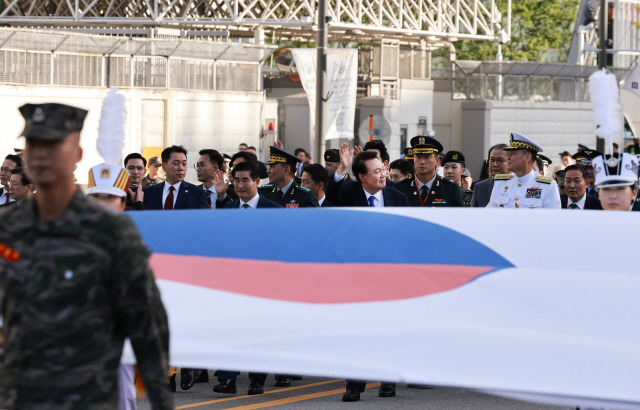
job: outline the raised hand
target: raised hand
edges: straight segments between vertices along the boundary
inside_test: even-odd
[[[353,153],[354,151],[354,156],[357,156],[358,155],[363,151],[361,147],[359,146],[354,146]]]
[[[341,146],[339,150],[340,158],[340,164],[336,172],[340,175],[344,175],[353,162],[354,153],[354,149],[349,150],[349,144],[345,142]]]
[[[284,151],[284,147],[281,141],[277,139],[275,140],[274,141],[274,146],[279,149]]]
[[[224,173],[218,169],[213,170],[213,181],[216,192],[219,198],[224,197],[228,188],[228,185],[224,178]]]

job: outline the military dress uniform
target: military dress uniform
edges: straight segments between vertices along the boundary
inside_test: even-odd
[[[463,194],[459,185],[436,174],[430,189],[420,188],[417,176],[405,179],[394,184],[393,188],[405,194],[408,198],[410,206],[427,207],[459,207],[463,206]],[[411,139],[412,150],[411,155],[422,154],[432,154],[437,155],[443,149],[441,144],[433,138],[426,136],[417,136]]]
[[[165,377],[168,366],[169,331],[167,318],[148,260],[150,253],[131,220],[126,216],[105,208],[102,204],[86,198],[78,188],[63,216],[55,221],[40,219],[34,198],[27,199],[21,206],[11,207],[0,213],[0,290],[2,294],[3,333],[5,340],[4,358],[0,365],[0,408],[49,409],[115,409],[118,402],[118,368],[125,338],[131,340],[154,409],[171,409],[172,402]],[[57,141],[81,130],[86,111],[59,104],[27,105],[20,109],[27,122],[23,136]]]
[[[494,176],[494,184],[492,192],[487,208],[546,208],[561,209],[561,201],[556,181],[553,178],[542,176],[532,169],[529,173],[519,178],[515,173],[503,174],[498,174]],[[510,146],[504,150],[513,150],[526,149],[535,152],[541,152],[542,148],[529,139],[520,134],[513,132],[511,136]]]
[[[280,191],[275,184],[267,184],[257,188],[260,195],[286,208],[315,207],[319,207],[317,199],[311,190],[301,186],[293,179],[291,183],[287,188],[285,192]],[[267,164],[285,163],[291,165],[295,168],[295,164],[301,160],[290,154],[275,147],[270,146],[270,158]]]

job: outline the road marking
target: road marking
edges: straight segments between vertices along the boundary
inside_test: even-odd
[[[323,397],[340,394],[345,392],[344,388],[338,389],[309,394],[282,399],[265,402],[249,405],[234,407],[225,410],[249,410],[258,409],[280,405],[292,403]],[[381,383],[371,383],[366,385],[367,388],[379,387]]]
[[[304,385],[285,388],[274,390],[265,391],[262,395],[251,395],[253,396],[245,395],[237,396],[213,400],[204,402],[200,402],[189,404],[179,406],[175,407],[176,410],[196,407],[217,403],[241,399],[251,397],[259,397],[268,394],[283,392],[304,388],[311,387],[328,384],[344,381],[344,379],[336,379],[332,380],[324,381]]]

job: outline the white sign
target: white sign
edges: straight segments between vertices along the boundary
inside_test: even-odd
[[[357,49],[327,49],[327,86],[325,127],[326,133],[324,139],[353,138],[357,87],[357,76],[358,58]],[[313,49],[292,49],[293,55],[300,79],[309,101],[311,124],[315,124],[316,92],[316,67],[317,51]]]
[[[637,66],[625,80],[623,89],[627,90],[633,93],[638,96],[640,96],[640,66]]]

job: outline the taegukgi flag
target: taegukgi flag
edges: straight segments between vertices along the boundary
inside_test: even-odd
[[[640,302],[640,278],[633,252],[640,216],[633,213],[549,210],[526,212],[521,210],[389,208],[321,209],[286,210],[189,210],[166,213],[150,211],[130,213],[153,252],[151,262],[168,312],[171,330],[171,363],[177,366],[392,381],[463,387],[508,396],[565,405],[634,408],[640,407]],[[305,236],[293,236],[291,227],[305,226]]]

